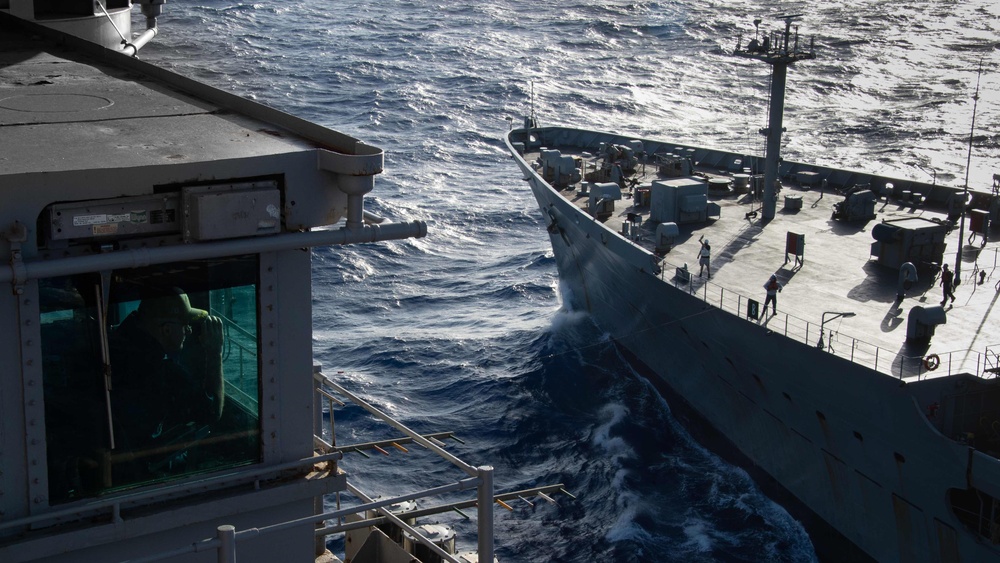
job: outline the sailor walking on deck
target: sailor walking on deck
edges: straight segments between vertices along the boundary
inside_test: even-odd
[[[709,240],[702,237],[698,238],[701,243],[701,247],[699,253],[699,262],[700,266],[699,277],[702,276],[706,268],[708,269],[708,278],[711,279],[710,262],[710,250]]]
[[[954,303],[955,299],[953,292],[954,273],[949,268],[948,264],[944,263],[942,268],[940,285],[943,287],[943,298],[940,305],[944,306],[950,297],[951,303]]]
[[[776,297],[777,293],[782,291],[782,285],[777,279],[776,275],[771,275],[768,281],[764,285],[766,292],[766,298],[763,307],[765,311],[769,302],[772,306],[772,314],[776,314]]]

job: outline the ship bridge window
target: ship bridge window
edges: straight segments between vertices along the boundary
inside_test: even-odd
[[[258,322],[258,257],[243,256],[51,278],[39,281],[49,496],[53,504],[238,466],[260,462],[260,384]]]

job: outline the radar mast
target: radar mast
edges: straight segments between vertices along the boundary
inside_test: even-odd
[[[760,131],[767,138],[766,147],[762,211],[764,221],[774,219],[776,207],[776,188],[781,141],[786,78],[788,66],[800,60],[815,58],[812,39],[810,39],[808,51],[800,49],[797,25],[793,34],[792,21],[802,15],[789,15],[778,17],[785,20],[784,32],[776,31],[759,39],[761,18],[754,20],[756,30],[754,38],[743,48],[741,35],[733,55],[764,61],[772,66],[768,126]]]

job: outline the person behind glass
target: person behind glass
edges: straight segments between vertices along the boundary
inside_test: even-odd
[[[778,292],[781,292],[782,286],[778,281],[776,275],[771,275],[768,281],[764,285],[766,292],[766,298],[763,307],[765,311],[769,303],[772,305],[772,314],[776,314],[776,296]]]
[[[224,386],[222,370],[222,321],[203,310],[191,307],[188,296],[179,288],[172,288],[144,298],[137,309],[114,330],[110,337],[112,415],[114,420],[115,452],[126,452],[139,462],[125,479],[135,478],[135,467],[144,467],[153,471],[163,471],[161,462],[173,455],[184,446],[206,435],[211,424],[221,419],[224,403]]]
[[[701,245],[699,252],[699,262],[700,266],[699,277],[703,275],[704,270],[708,268],[708,278],[711,279],[710,262],[710,256],[711,248],[710,250],[709,240],[702,237],[698,238]]]

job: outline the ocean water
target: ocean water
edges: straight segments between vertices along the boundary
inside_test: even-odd
[[[585,314],[563,308],[548,238],[531,194],[503,148],[502,135],[532,109],[540,122],[622,131],[714,147],[762,151],[768,68],[729,55],[739,34],[754,35],[753,18],[762,17],[764,31],[782,25],[774,16],[797,13],[802,42],[813,36],[818,59],[797,64],[789,73],[784,157],[961,186],[989,189],[1000,166],[1000,5],[992,0],[883,2],[852,0],[817,3],[723,0],[659,2],[576,0],[554,6],[518,0],[491,3],[407,2],[238,2],[169,2],[160,20],[161,34],[140,55],[195,78],[358,137],[386,150],[386,165],[366,208],[393,219],[423,219],[430,226],[427,238],[314,252],[314,352],[328,374],[420,432],[454,431],[463,441],[450,449],[469,463],[494,465],[498,491],[562,482],[574,496],[496,511],[497,552],[501,561],[809,561],[816,556],[803,526],[763,494],[743,470],[727,464],[695,442],[656,391],[624,361],[608,338]],[[347,458],[351,479],[367,490],[393,495],[454,479],[455,473],[423,465],[417,451],[379,459]],[[355,408],[336,413],[341,444],[363,439],[370,421]],[[471,549],[476,524],[451,513],[438,519],[457,528],[460,546]],[[971,159],[968,151],[979,62],[983,61]]]

